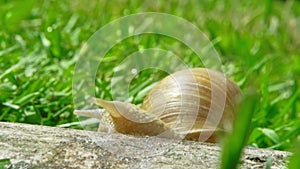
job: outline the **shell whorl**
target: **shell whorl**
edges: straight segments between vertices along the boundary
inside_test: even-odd
[[[194,68],[177,72],[168,76],[159,82],[149,93],[144,99],[141,108],[152,113],[159,113],[155,116],[159,116],[162,121],[170,128],[171,128],[181,135],[185,135],[185,138],[194,140],[198,140],[201,132],[203,133],[207,132],[212,134],[212,137],[214,137],[214,131],[230,130],[231,124],[234,119],[237,100],[241,93],[239,87],[233,82],[227,78],[221,73],[213,70],[202,68]],[[161,102],[152,100],[156,98],[160,95],[160,97],[166,99],[162,102],[165,102],[164,111],[152,111],[161,106]],[[208,118],[208,114],[214,114]],[[215,138],[206,138],[212,140]]]
[[[114,127],[117,132],[136,135],[147,135],[152,136],[159,135],[169,137],[183,138],[191,140],[196,140],[212,142],[216,142],[216,133],[229,130],[234,119],[237,100],[241,93],[239,87],[233,82],[227,78],[221,73],[213,70],[202,68],[194,68],[183,70],[170,75],[161,80],[148,94],[144,99],[140,108],[129,103],[114,101],[107,101],[100,99],[92,99],[94,103],[104,108],[110,115]],[[205,138],[200,140],[200,137]]]

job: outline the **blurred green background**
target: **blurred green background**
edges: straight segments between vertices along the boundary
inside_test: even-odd
[[[172,14],[183,18],[195,24],[211,40],[221,57],[224,67],[225,73],[232,79],[244,90],[249,87],[256,88],[259,95],[259,103],[256,107],[252,121],[252,131],[249,137],[248,144],[253,146],[284,150],[290,148],[294,140],[299,139],[300,131],[300,91],[299,87],[300,75],[300,2],[291,0],[283,1],[219,1],[215,0],[191,1],[135,1],[117,0],[113,1],[49,0],[24,0],[0,0],[0,121],[4,121],[80,128],[77,117],[73,114],[72,81],[74,69],[81,48],[93,33],[106,24],[125,15],[141,12],[162,12]],[[99,97],[111,99],[110,86],[110,79],[113,73],[113,69],[129,54],[138,50],[153,47],[165,49],[176,49],[175,53],[182,58],[189,65],[194,67],[201,66],[200,60],[194,59],[193,52],[176,40],[167,37],[156,35],[144,35],[126,39],[115,46],[107,55],[96,82],[97,88],[96,93]],[[145,70],[137,75],[130,87],[130,101],[139,104],[145,94],[145,88],[166,75],[165,73],[158,70]]]

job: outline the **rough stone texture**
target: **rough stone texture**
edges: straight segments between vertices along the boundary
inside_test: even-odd
[[[206,168],[218,168],[219,161],[220,149],[218,145],[188,141],[181,141],[152,137],[147,137],[141,138],[116,134],[111,134],[78,130],[50,127],[34,125],[0,122],[0,159],[8,158],[11,162],[10,168],[105,168]],[[289,154],[288,152],[276,151],[261,149],[247,148],[241,161],[240,168],[264,168],[268,157],[272,159],[272,168],[284,168],[286,159]]]

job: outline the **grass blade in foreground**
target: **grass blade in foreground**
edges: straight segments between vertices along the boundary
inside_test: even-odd
[[[11,164],[10,159],[4,158],[6,159],[0,159],[0,168],[2,169],[7,168],[11,168],[9,167]]]
[[[300,150],[299,152],[300,147],[300,143],[298,140],[297,145],[296,143],[292,152],[295,153],[290,157],[289,162],[290,160],[288,167],[290,169],[299,169],[300,167]]]
[[[245,95],[240,104],[238,111],[237,117],[234,124],[232,132],[224,141],[223,146],[221,160],[221,169],[233,169],[237,168],[242,150],[247,140],[251,122],[252,116],[255,110],[256,105],[258,101],[258,95],[252,92],[249,92],[249,93]]]

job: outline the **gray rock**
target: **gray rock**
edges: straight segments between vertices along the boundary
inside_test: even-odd
[[[35,125],[0,122],[0,159],[10,159],[10,168],[105,168],[204,168],[218,168],[221,150],[219,145],[213,144],[188,141],[182,141],[153,137],[136,137],[119,134],[112,134],[79,130],[68,129]],[[272,168],[285,168],[286,159],[290,153],[281,151],[276,151],[264,149],[246,148],[243,156],[241,160],[240,168],[264,168],[269,157],[272,161]]]

